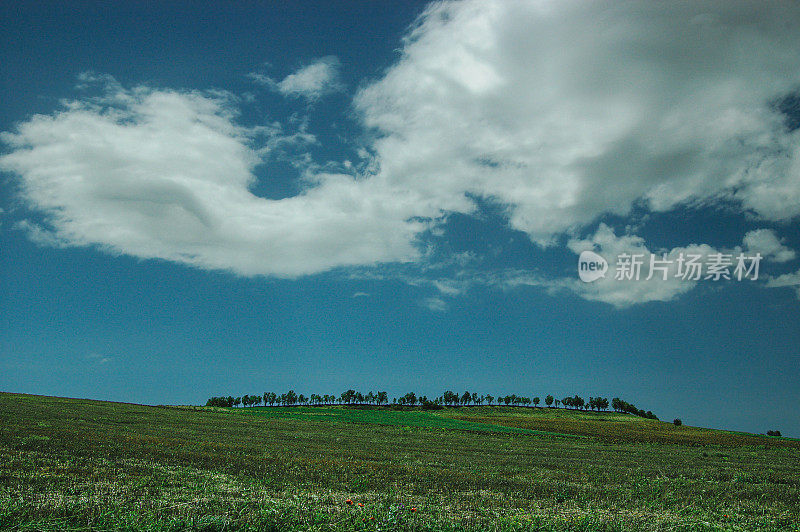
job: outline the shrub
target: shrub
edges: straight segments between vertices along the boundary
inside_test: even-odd
[[[443,406],[439,404],[432,401],[427,400],[422,403],[422,409],[425,410],[436,410],[443,409]]]
[[[781,432],[779,431],[773,431],[771,430],[766,432],[767,436],[781,437]]]
[[[677,418],[673,420],[673,424],[676,426],[681,426],[682,424],[682,423],[681,419]]]

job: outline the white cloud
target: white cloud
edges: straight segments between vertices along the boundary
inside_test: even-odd
[[[426,308],[434,312],[443,312],[447,310],[447,303],[442,299],[438,297],[430,297],[423,300],[421,304]]]
[[[32,237],[39,242],[57,242],[77,246],[92,245],[138,257],[166,259],[203,268],[227,270],[246,275],[264,274],[290,276],[319,272],[340,266],[372,264],[381,261],[409,261],[419,256],[413,243],[416,234],[427,226],[424,220],[408,218],[422,214],[414,196],[399,197],[375,181],[359,181],[349,175],[315,174],[314,185],[295,197],[275,201],[254,196],[248,189],[254,181],[253,168],[262,161],[252,144],[254,132],[236,125],[232,104],[221,97],[193,92],[164,91],[142,87],[129,91],[113,86],[104,99],[68,103],[65,109],[51,116],[37,116],[19,125],[17,132],[1,135],[11,151],[0,159],[0,168],[18,174],[22,193],[29,205],[45,213],[50,231],[25,221]]]
[[[759,253],[765,258],[778,262],[786,262],[794,259],[796,255],[795,251],[782,244],[773,230],[767,229],[760,229],[747,232],[743,239],[744,248],[750,253]]]
[[[766,285],[769,288],[775,288],[792,287],[796,292],[799,300],[800,298],[800,269],[797,272],[784,274],[776,277],[768,278]]]
[[[89,361],[96,364],[102,365],[107,364],[112,361],[113,361],[113,357],[108,356],[92,352],[86,355],[85,358]]]
[[[443,295],[452,296],[458,295],[464,292],[464,288],[463,283],[460,283],[454,280],[442,279],[437,280],[433,280],[432,283],[435,288]]]
[[[467,209],[466,193],[492,198],[508,206],[510,224],[540,243],[551,243],[557,235],[589,223],[604,213],[626,214],[638,199],[657,211],[667,211],[680,203],[732,198],[765,219],[784,221],[800,214],[800,144],[797,133],[786,132],[774,101],[800,87],[800,35],[794,24],[800,21],[800,5],[795,3],[689,2],[513,2],[478,0],[432,5],[406,42],[400,61],[380,80],[362,90],[355,100],[366,124],[381,134],[374,144],[384,179],[423,191],[447,209]]]
[[[585,299],[600,301],[622,308],[651,301],[669,301],[690,290],[696,285],[697,281],[678,276],[678,257],[682,254],[686,257],[697,254],[701,257],[700,262],[705,262],[708,256],[718,251],[705,244],[693,245],[654,252],[647,248],[643,239],[633,235],[617,236],[612,229],[601,223],[596,232],[591,238],[583,240],[574,239],[569,241],[568,246],[577,256],[584,250],[595,250],[608,261],[609,269],[605,277],[591,283],[585,283],[575,278],[554,280],[555,286],[571,289]],[[620,254],[641,255],[642,261],[639,280],[615,279],[615,265]],[[657,260],[664,259],[664,254],[668,262],[666,274],[659,270],[654,270],[650,277],[650,257],[654,255]]]
[[[301,97],[314,102],[326,94],[343,90],[343,86],[340,80],[339,70],[341,66],[340,61],[334,56],[327,56],[318,59],[287,76],[280,82],[262,74],[252,73],[248,76],[255,81],[269,87],[286,96],[293,97]]]

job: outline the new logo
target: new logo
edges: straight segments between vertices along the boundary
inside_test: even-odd
[[[578,273],[581,280],[587,283],[593,282],[600,278],[604,277],[608,269],[608,263],[602,256],[592,251],[582,251],[579,257],[578,264]]]

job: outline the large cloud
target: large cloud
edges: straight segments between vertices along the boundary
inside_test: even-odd
[[[342,266],[416,260],[422,255],[415,239],[446,212],[474,212],[474,197],[490,198],[506,207],[510,226],[526,232],[535,243],[552,244],[564,233],[572,235],[605,213],[626,214],[635,203],[656,211],[723,200],[765,220],[786,221],[800,215],[800,133],[787,127],[780,101],[800,87],[800,7],[799,3],[498,1],[476,1],[433,4],[405,40],[400,59],[378,80],[359,91],[353,103],[366,128],[374,134],[369,146],[375,162],[364,175],[310,174],[301,195],[280,200],[261,199],[249,192],[263,152],[253,142],[259,132],[238,127],[233,104],[222,95],[112,86],[103,101],[76,101],[50,116],[36,116],[2,138],[11,151],[0,159],[0,168],[16,173],[28,204],[46,214],[46,228],[26,224],[38,240],[73,245],[95,245],[140,257],[154,257],[249,275],[303,275]],[[311,65],[278,83],[286,93],[312,97],[335,81],[336,65],[329,60]],[[638,297],[580,292],[586,297],[612,302],[669,299],[689,285],[659,285],[666,292]],[[790,255],[765,233],[752,236],[752,247],[770,246],[785,257]]]
[[[480,1],[438,4],[428,11],[406,43],[401,60],[380,81],[361,91],[356,101],[366,123],[383,136],[374,144],[386,178],[421,190],[448,203],[465,192],[490,197],[508,206],[511,225],[545,244],[555,235],[590,222],[603,213],[625,214],[636,200],[645,200],[650,208],[664,211],[679,203],[731,197],[764,218],[783,221],[800,214],[800,145],[797,134],[786,130],[776,102],[798,88],[800,77],[800,3],[685,2],[494,2]]]
[[[36,116],[2,139],[13,151],[0,159],[0,166],[21,176],[21,193],[30,204],[45,213],[52,233],[25,222],[38,241],[60,242],[66,245],[94,245],[139,257],[168,259],[205,268],[230,270],[245,275],[266,274],[289,276],[313,273],[340,266],[410,260],[419,254],[412,241],[425,223],[406,219],[421,212],[413,197],[399,198],[372,182],[359,182],[347,175],[315,175],[316,185],[298,196],[280,200],[269,200],[255,196],[248,190],[254,179],[253,169],[262,160],[250,144],[254,132],[235,125],[229,103],[223,97],[140,88],[130,92],[112,85],[101,101],[73,102],[54,116]]]

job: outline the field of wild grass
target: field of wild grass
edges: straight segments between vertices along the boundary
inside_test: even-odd
[[[707,530],[800,530],[800,445],[799,441],[687,427],[611,413],[582,413],[548,408],[476,407],[426,411],[383,408],[311,407],[231,409],[159,407],[0,393],[0,530]]]

